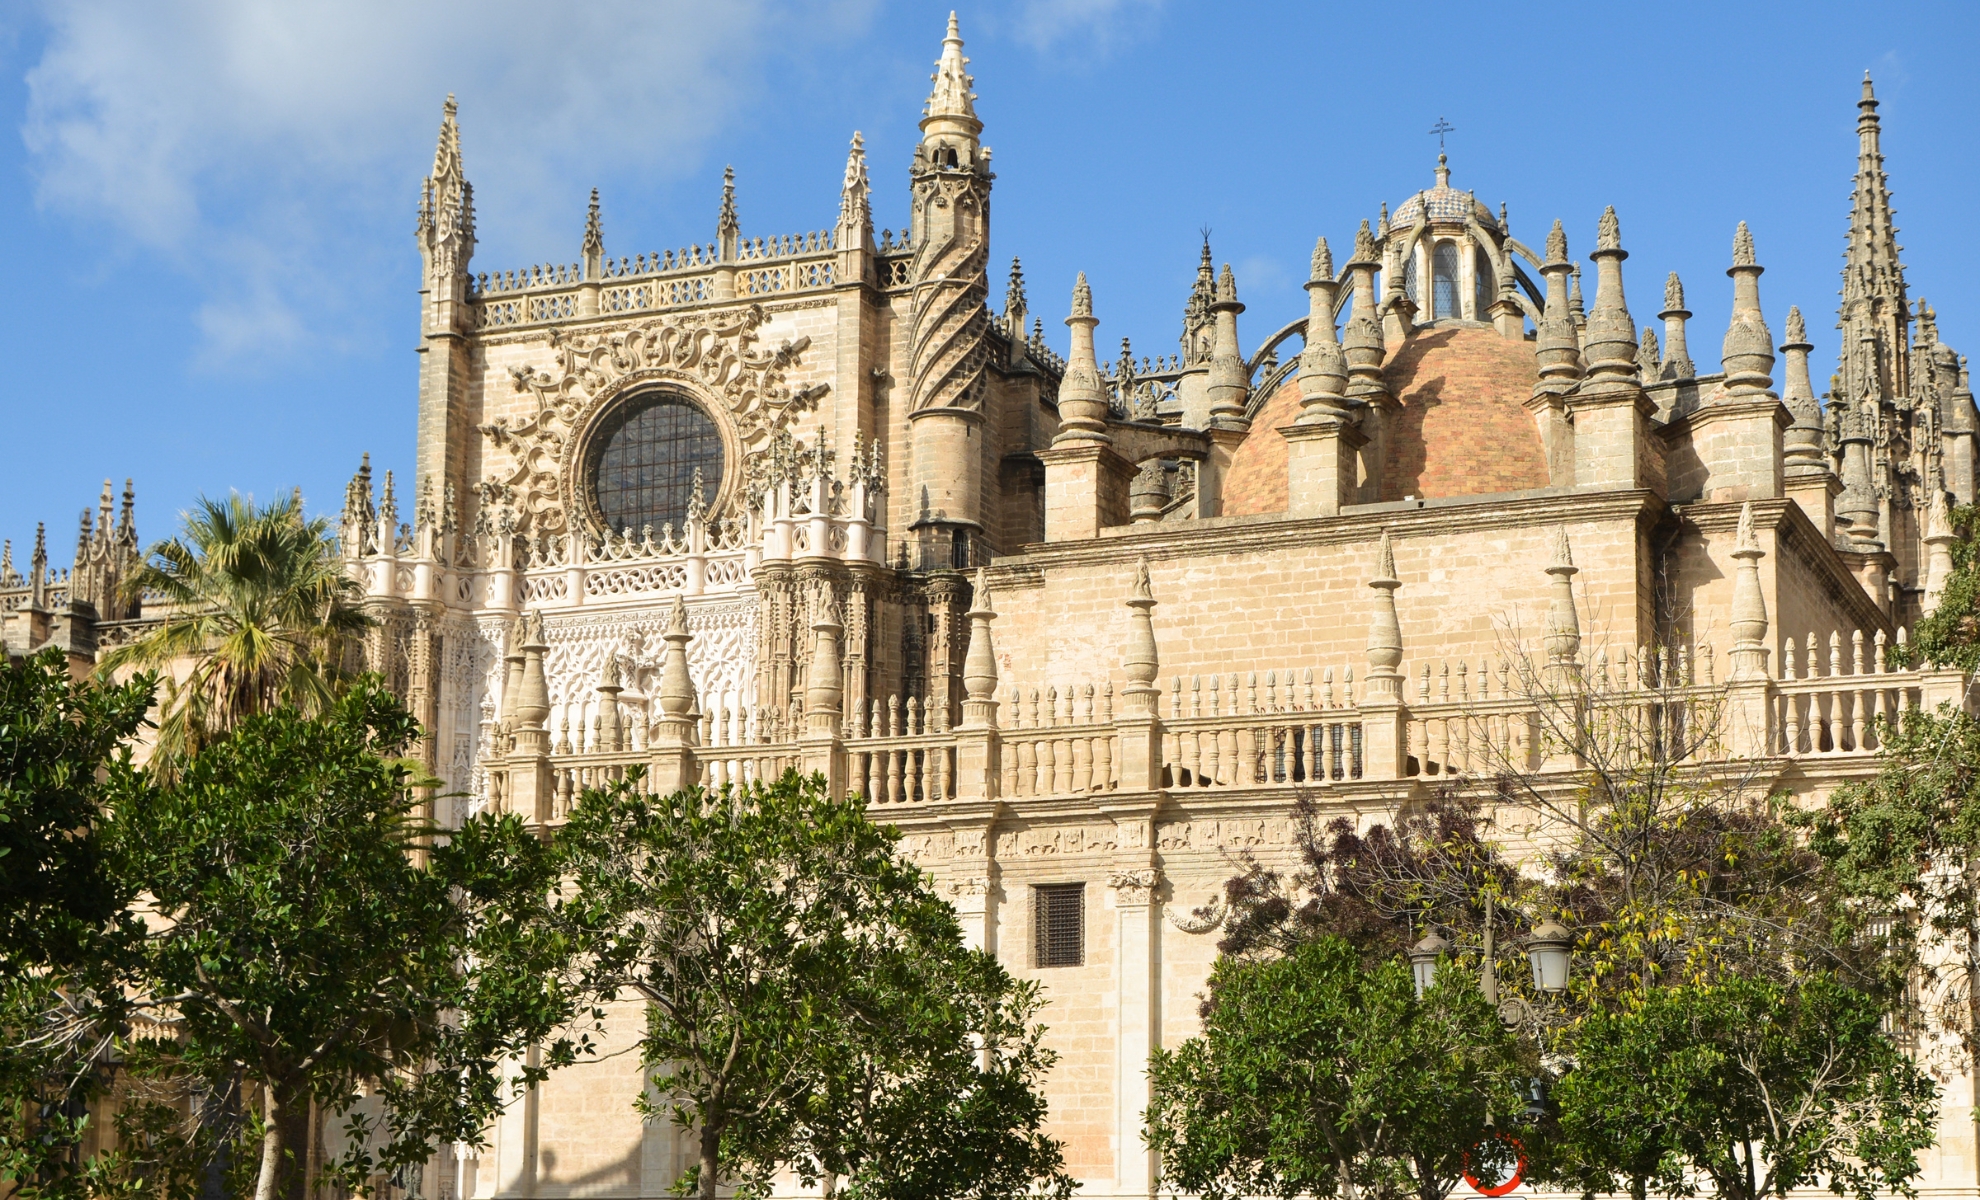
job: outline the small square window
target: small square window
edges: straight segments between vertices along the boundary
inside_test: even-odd
[[[1083,912],[1084,884],[1037,885],[1033,889],[1034,911],[1034,941],[1036,965],[1042,967],[1078,966],[1083,965],[1083,943],[1084,931]]]

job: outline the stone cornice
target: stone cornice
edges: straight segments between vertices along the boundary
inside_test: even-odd
[[[1589,492],[1553,488],[1515,494],[1351,506],[1335,517],[1289,518],[1282,515],[1232,517],[1107,527],[1098,538],[1062,543],[1035,543],[987,568],[993,590],[1042,586],[1045,573],[1055,569],[1132,564],[1144,555],[1154,561],[1176,558],[1273,552],[1296,548],[1367,543],[1386,529],[1397,539],[1466,534],[1482,530],[1624,520],[1654,521],[1663,508],[1660,499],[1648,490]]]

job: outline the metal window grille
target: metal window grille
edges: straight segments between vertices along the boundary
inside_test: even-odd
[[[1079,966],[1083,964],[1083,910],[1084,884],[1069,884],[1034,886],[1034,937],[1036,965],[1042,967]]]
[[[1459,316],[1458,290],[1459,262],[1455,244],[1440,241],[1434,248],[1432,256],[1432,291],[1433,319],[1444,319]]]
[[[1475,319],[1482,321],[1489,319],[1488,311],[1496,297],[1496,283],[1490,258],[1483,247],[1474,247],[1474,295]]]
[[[705,501],[713,503],[719,490],[724,470],[722,439],[713,421],[692,402],[675,396],[656,394],[632,398],[607,420],[594,444],[600,447],[592,469],[593,493],[602,520],[614,533],[630,529],[639,534],[649,525],[657,532],[666,524],[683,529],[696,470],[701,474]]]

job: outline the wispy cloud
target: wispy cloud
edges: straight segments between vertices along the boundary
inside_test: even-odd
[[[312,327],[312,311],[340,301],[339,278],[367,268],[379,220],[410,212],[444,94],[459,95],[470,178],[476,179],[485,224],[526,236],[568,223],[571,192],[604,174],[658,180],[699,165],[699,153],[751,100],[781,31],[799,24],[813,37],[852,32],[871,20],[870,2],[847,0],[794,12],[784,0],[601,0],[579,5],[546,5],[529,0],[216,0],[164,5],[138,0],[63,0],[45,5],[45,52],[28,73],[29,105],[23,131],[42,207],[94,223],[208,281],[213,298],[199,318],[209,360],[236,359],[258,347],[287,350]]]
[[[1163,5],[1163,0],[1020,0],[1011,19],[1015,35],[1038,51],[1058,50],[1075,41],[1083,48],[1105,54],[1140,34]]]

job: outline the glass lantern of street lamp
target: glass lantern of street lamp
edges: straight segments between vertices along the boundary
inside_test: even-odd
[[[1568,984],[1570,932],[1558,923],[1549,920],[1534,928],[1527,939],[1527,948],[1535,989],[1543,993],[1557,993],[1565,990]]]
[[[1439,958],[1449,950],[1449,943],[1433,929],[1408,952],[1414,981],[1416,995],[1419,999],[1433,986]]]

